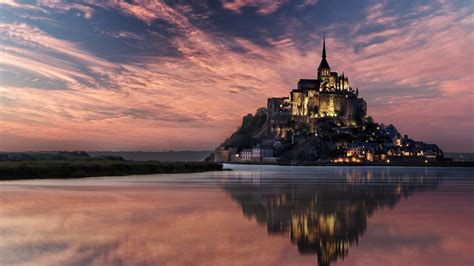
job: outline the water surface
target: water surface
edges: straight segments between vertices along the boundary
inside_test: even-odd
[[[82,179],[8,181],[0,183],[0,265],[255,265],[473,265],[474,181],[471,168],[340,167],[228,166],[235,171],[183,174],[90,178]]]

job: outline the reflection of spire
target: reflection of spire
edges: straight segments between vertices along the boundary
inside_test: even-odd
[[[404,173],[363,171],[358,170],[342,170],[334,174],[347,177],[337,181],[331,180],[332,185],[328,185],[327,180],[310,181],[293,177],[287,179],[283,178],[272,179],[262,178],[260,183],[256,183],[250,178],[234,180],[228,185],[224,183],[224,189],[228,191],[230,196],[241,205],[244,215],[250,217],[255,217],[258,223],[266,225],[268,234],[277,234],[289,236],[291,242],[296,245],[300,254],[316,254],[319,266],[324,266],[348,256],[349,249],[367,229],[367,219],[375,211],[386,206],[394,207],[402,197],[407,197],[416,191],[434,190],[441,179],[437,177],[427,178],[424,172],[413,175]]]

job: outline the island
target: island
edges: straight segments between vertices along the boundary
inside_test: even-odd
[[[375,122],[367,113],[367,102],[359,96],[359,89],[351,87],[348,76],[332,71],[327,60],[325,39],[323,39],[322,58],[318,68],[316,79],[300,79],[296,88],[291,91],[288,97],[268,98],[267,108],[259,108],[254,115],[249,114],[244,117],[241,126],[215,150],[209,159],[215,162],[240,163],[301,164],[332,165],[394,165],[467,166],[473,163],[453,162],[444,156],[444,152],[436,145],[414,140],[400,133],[395,126]]]

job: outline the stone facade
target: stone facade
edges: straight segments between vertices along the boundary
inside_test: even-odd
[[[214,161],[217,162],[230,162],[231,160],[232,155],[236,153],[235,150],[236,149],[230,148],[231,149],[226,149],[223,147],[219,147],[215,149],[214,156]]]
[[[367,115],[367,104],[363,99],[358,97],[358,89],[354,90],[350,85],[348,77],[343,74],[332,72],[326,58],[326,50],[324,41],[322,59],[317,72],[317,79],[301,79],[298,83],[296,88],[290,92],[289,97],[273,98],[268,99],[267,109],[268,113],[267,123],[269,134],[280,138],[285,138],[289,131],[297,124],[306,124],[311,133],[316,133],[317,129],[314,125],[321,119],[333,119],[338,121],[342,126],[357,126],[361,124],[363,120]]]
[[[267,105],[267,129],[270,135],[277,135],[285,138],[288,132],[289,126],[289,120],[290,122],[292,117],[291,110],[291,105],[288,97],[284,97],[282,98],[269,98]]]

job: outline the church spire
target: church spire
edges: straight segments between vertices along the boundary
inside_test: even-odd
[[[323,37],[323,45],[322,58],[325,59],[326,57],[326,53],[325,38],[325,32],[322,34],[324,34]]]
[[[327,78],[330,74],[330,67],[326,59],[326,54],[325,37],[325,33],[323,39],[323,44],[322,59],[319,65],[318,70],[318,78],[322,77],[323,76],[327,76]]]

